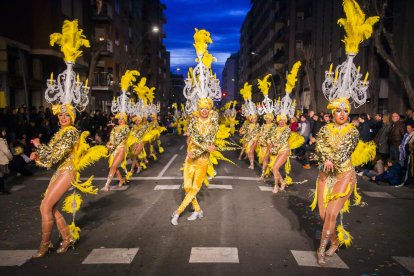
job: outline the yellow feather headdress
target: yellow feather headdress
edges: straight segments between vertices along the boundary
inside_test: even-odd
[[[346,18],[340,18],[337,23],[341,26],[343,26],[346,34],[344,40],[346,53],[358,54],[359,48],[359,44],[370,37],[373,31],[373,25],[379,21],[379,16],[374,16],[366,18],[364,13],[358,4],[355,0],[344,0],[343,5]]]
[[[124,74],[121,79],[121,90],[123,91],[127,91],[129,87],[133,85],[133,84],[136,80],[136,76],[140,76],[140,75],[139,71],[135,70],[127,70]]]
[[[291,71],[287,77],[285,89],[286,93],[291,93],[293,89],[295,86],[297,79],[297,75],[302,62],[298,61],[293,65],[293,66]]]
[[[80,48],[82,46],[89,48],[90,44],[83,33],[83,29],[78,29],[78,20],[68,21],[70,20],[65,20],[62,29],[62,33],[54,33],[50,35],[50,45],[54,46],[55,43],[61,46],[61,50],[64,55],[64,59],[66,62],[70,62],[74,63],[78,57],[82,55]]]

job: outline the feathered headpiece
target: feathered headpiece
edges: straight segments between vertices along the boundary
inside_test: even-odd
[[[258,108],[258,114],[260,115],[273,113],[275,109],[273,101],[268,97],[268,92],[271,85],[271,82],[268,81],[269,77],[273,75],[269,74],[262,79],[263,80],[258,79],[258,87],[263,95],[264,95],[264,99]]]
[[[352,99],[356,108],[364,104],[367,98],[366,91],[368,88],[368,72],[362,82],[362,75],[353,62],[354,58],[358,52],[359,44],[370,37],[373,31],[373,25],[379,20],[378,16],[371,17],[367,18],[355,0],[344,0],[343,5],[346,18],[342,18],[338,20],[338,24],[344,27],[345,33],[345,37],[343,41],[345,44],[345,51],[348,59],[340,65],[336,67],[335,74],[332,70],[333,63],[330,66],[329,71],[325,71],[325,81],[323,82],[322,89],[325,97],[330,103],[327,108],[332,109],[339,107],[345,108],[350,112],[350,104],[348,99]]]
[[[252,99],[252,85],[248,84],[248,82],[246,82],[245,81],[244,86],[241,90],[240,88],[240,93],[242,96],[244,100],[244,104],[242,106],[242,115],[246,117],[248,117],[252,115],[257,115],[257,110],[256,105],[252,102],[251,97]]]
[[[138,101],[134,108],[134,114],[135,116],[146,117],[155,112],[156,113],[160,111],[159,109],[159,105],[155,105],[153,104],[155,87],[149,88],[146,84],[147,80],[144,76],[138,84],[134,86],[134,90],[137,94],[138,98]]]
[[[221,99],[221,91],[219,81],[216,76],[212,74],[211,67],[212,62],[218,60],[207,51],[208,45],[212,43],[209,32],[205,30],[201,30],[195,29],[194,40],[194,44],[197,56],[196,62],[198,63],[194,69],[190,68],[188,73],[188,77],[185,81],[185,85],[183,93],[187,101],[185,109],[188,114],[190,114],[197,110],[199,100],[204,99],[217,100]],[[206,105],[210,107],[210,104]]]
[[[295,112],[296,104],[296,102],[291,100],[290,96],[289,96],[293,89],[297,80],[297,75],[302,62],[298,61],[293,65],[293,66],[291,71],[287,77],[285,89],[286,95],[280,100],[279,98],[276,104],[275,110],[275,114],[277,117],[277,121],[280,121],[281,119],[286,120],[294,116]]]
[[[73,70],[73,67],[76,60],[83,52],[79,49],[83,46],[86,47],[90,47],[89,42],[83,34],[82,30],[78,28],[78,21],[76,20],[71,21],[65,20],[62,29],[62,33],[54,33],[50,35],[50,43],[52,47],[56,44],[61,45],[61,50],[64,55],[64,59],[66,64],[66,70],[62,73],[59,74],[56,80],[53,79],[53,72],[51,73],[51,77],[47,81],[47,88],[45,92],[45,97],[46,101],[52,104],[52,108],[53,114],[65,113],[69,114],[74,123],[76,115],[76,110],[80,112],[84,111],[89,102],[88,96],[87,95],[90,89],[88,86],[88,80],[83,84]]]
[[[134,103],[130,99],[127,94],[129,87],[133,85],[134,82],[136,82],[136,77],[140,75],[139,71],[135,70],[127,70],[124,74],[121,79],[121,95],[118,97],[113,99],[111,107],[111,111],[117,119],[121,118],[125,121],[127,121],[128,115],[132,115],[134,111]]]

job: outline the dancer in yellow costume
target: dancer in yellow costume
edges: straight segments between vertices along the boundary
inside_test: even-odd
[[[241,135],[240,143],[242,144],[241,151],[238,160],[242,159],[244,153],[246,153],[246,158],[248,158],[248,152],[246,151],[248,143],[247,144],[248,140],[246,140],[249,127],[251,123],[251,115],[256,113],[255,112],[255,106],[251,100],[252,94],[252,85],[248,84],[249,83],[245,81],[244,86],[241,90],[240,88],[240,93],[242,96],[244,100],[244,104],[242,106],[242,114],[245,118],[245,120],[239,130],[239,134]]]
[[[52,138],[48,144],[42,144],[38,138],[31,140],[36,150],[29,156],[37,165],[48,169],[55,165],[59,165],[49,183],[40,207],[42,219],[42,240],[38,252],[32,257],[37,258],[45,256],[52,247],[51,234],[55,222],[62,238],[62,242],[56,252],[63,253],[73,246],[79,238],[79,228],[74,224],[75,214],[79,209],[83,198],[76,192],[77,190],[90,194],[97,194],[97,189],[92,186],[92,176],[85,183],[80,183],[80,172],[85,168],[105,156],[107,152],[104,146],[89,147],[85,140],[89,133],[84,131],[80,136],[77,129],[73,126],[76,116],[76,110],[83,111],[88,103],[87,94],[90,88],[79,80],[79,76],[76,77],[73,67],[77,57],[81,55],[80,46],[89,47],[89,42],[78,28],[78,20],[70,21],[66,20],[63,25],[62,34],[55,33],[50,36],[51,45],[56,44],[60,45],[65,58],[66,70],[58,76],[57,80],[53,80],[53,73],[47,83],[47,89],[45,93],[46,101],[52,104],[52,112],[59,118],[60,129]],[[75,187],[73,193],[66,198],[63,205],[63,211],[72,214],[72,223],[68,226],[64,218],[57,208],[57,204],[70,187]]]
[[[118,168],[120,166],[125,172],[127,178],[131,177],[126,168],[127,144],[127,140],[130,130],[128,123],[128,115],[131,111],[131,103],[125,92],[131,87],[136,80],[136,76],[140,75],[138,71],[134,70],[127,70],[121,79],[121,94],[118,98],[113,100],[111,109],[119,123],[111,130],[110,138],[106,146],[110,154],[109,159],[109,172],[107,180],[104,187],[100,190],[107,192],[110,188],[110,184],[115,174],[116,174],[119,181],[118,187],[122,187],[126,180],[123,178],[121,173]]]
[[[258,79],[258,86],[260,90],[264,95],[264,99],[258,108],[258,112],[260,115],[264,115],[264,122],[260,128],[258,136],[258,155],[259,163],[262,164],[262,168],[261,179],[264,179],[266,172],[267,167],[269,160],[269,149],[268,142],[271,138],[273,132],[274,124],[274,114],[273,116],[274,108],[274,104],[272,100],[268,96],[269,89],[272,83],[268,81],[272,74],[267,74],[262,80]]]
[[[294,116],[295,112],[296,104],[289,96],[293,89],[297,80],[297,74],[301,64],[299,61],[294,64],[290,73],[287,78],[286,87],[285,86],[286,95],[280,100],[278,100],[275,108],[277,127],[275,127],[268,142],[269,144],[271,159],[269,166],[273,172],[275,183],[273,191],[274,194],[278,193],[279,189],[283,191],[287,185],[293,183],[289,175],[290,171],[290,163],[289,158],[292,149],[296,148],[303,144],[304,138],[296,133],[292,133],[287,123],[288,119]],[[285,170],[286,176],[284,179],[280,172],[280,168],[285,164]],[[279,181],[281,185],[279,188]]]
[[[327,73],[322,89],[329,102],[328,108],[333,114],[334,122],[322,127],[316,139],[316,150],[319,160],[319,172],[314,200],[311,206],[313,210],[318,205],[319,212],[323,225],[320,244],[316,254],[319,266],[327,266],[326,257],[331,257],[342,243],[350,247],[352,237],[349,232],[344,229],[342,221],[343,213],[348,212],[351,204],[350,197],[354,192],[354,200],[353,205],[362,205],[361,198],[357,191],[357,181],[354,167],[367,162],[375,157],[375,144],[358,141],[359,137],[358,130],[348,120],[351,107],[349,100],[351,98],[357,107],[366,102],[366,91],[368,87],[367,74],[363,82],[362,76],[352,61],[358,52],[358,45],[365,39],[369,38],[372,32],[372,25],[379,20],[378,16],[365,19],[365,15],[354,0],[344,0],[343,4],[346,16],[337,22],[345,28],[346,36],[344,40],[346,48],[347,60],[336,68],[335,75],[332,71],[332,65]],[[338,214],[340,214],[340,224],[336,228]],[[329,241],[331,247],[326,251]]]
[[[210,158],[216,149],[214,144],[219,127],[218,122],[218,113],[213,110],[213,99],[217,99],[221,97],[221,91],[218,80],[211,74],[211,63],[214,58],[208,53],[207,48],[208,44],[212,42],[210,35],[206,30],[196,30],[194,37],[194,45],[198,57],[197,60],[198,64],[194,69],[190,68],[189,73],[184,90],[184,95],[187,99],[186,109],[189,114],[194,114],[191,118],[187,129],[188,137],[187,156],[184,165],[184,183],[185,197],[180,205],[172,215],[171,223],[177,226],[179,217],[191,202],[194,211],[188,219],[192,221],[203,217],[204,214],[199,205],[196,197],[202,185],[206,180],[207,176],[209,170],[215,171],[211,166]]]

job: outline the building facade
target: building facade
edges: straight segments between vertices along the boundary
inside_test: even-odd
[[[237,94],[238,86],[238,69],[239,53],[234,53],[225,61],[225,66],[222,72],[222,104],[226,104],[224,103],[235,100],[238,93]]]

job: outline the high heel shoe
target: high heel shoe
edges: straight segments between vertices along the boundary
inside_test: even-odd
[[[276,183],[272,191],[273,194],[277,194],[279,191],[278,185]]]
[[[323,231],[322,235],[320,245],[316,253],[317,261],[318,265],[322,266],[326,266],[327,264],[325,256],[326,256],[325,253],[326,247],[330,238],[330,231],[329,230],[324,233]]]
[[[66,251],[70,248],[74,249],[74,247],[76,240],[71,236],[67,237],[69,238],[63,239],[63,240],[60,245],[60,247],[55,251],[60,254],[63,253],[68,252]]]
[[[281,182],[281,186],[280,190],[283,191],[284,191],[286,187],[286,183],[283,179]]]
[[[122,179],[119,181],[118,188],[121,188],[125,183],[125,179]]]
[[[325,252],[325,256],[330,257],[332,257],[339,248],[340,245],[339,240],[337,236],[335,236],[331,241],[331,245],[329,249]]]
[[[49,242],[41,242],[38,251],[35,255],[32,256],[32,258],[41,258],[43,257],[50,252],[53,247],[51,241],[47,241]]]
[[[202,210],[201,210],[197,212],[194,211],[187,219],[189,221],[193,221],[197,219],[200,219],[204,217],[204,214]]]
[[[178,221],[179,215],[175,212],[174,212],[171,217],[171,223],[175,226],[179,225],[178,224]]]
[[[101,187],[101,191],[108,192],[110,189],[108,185],[105,185],[102,189]]]

